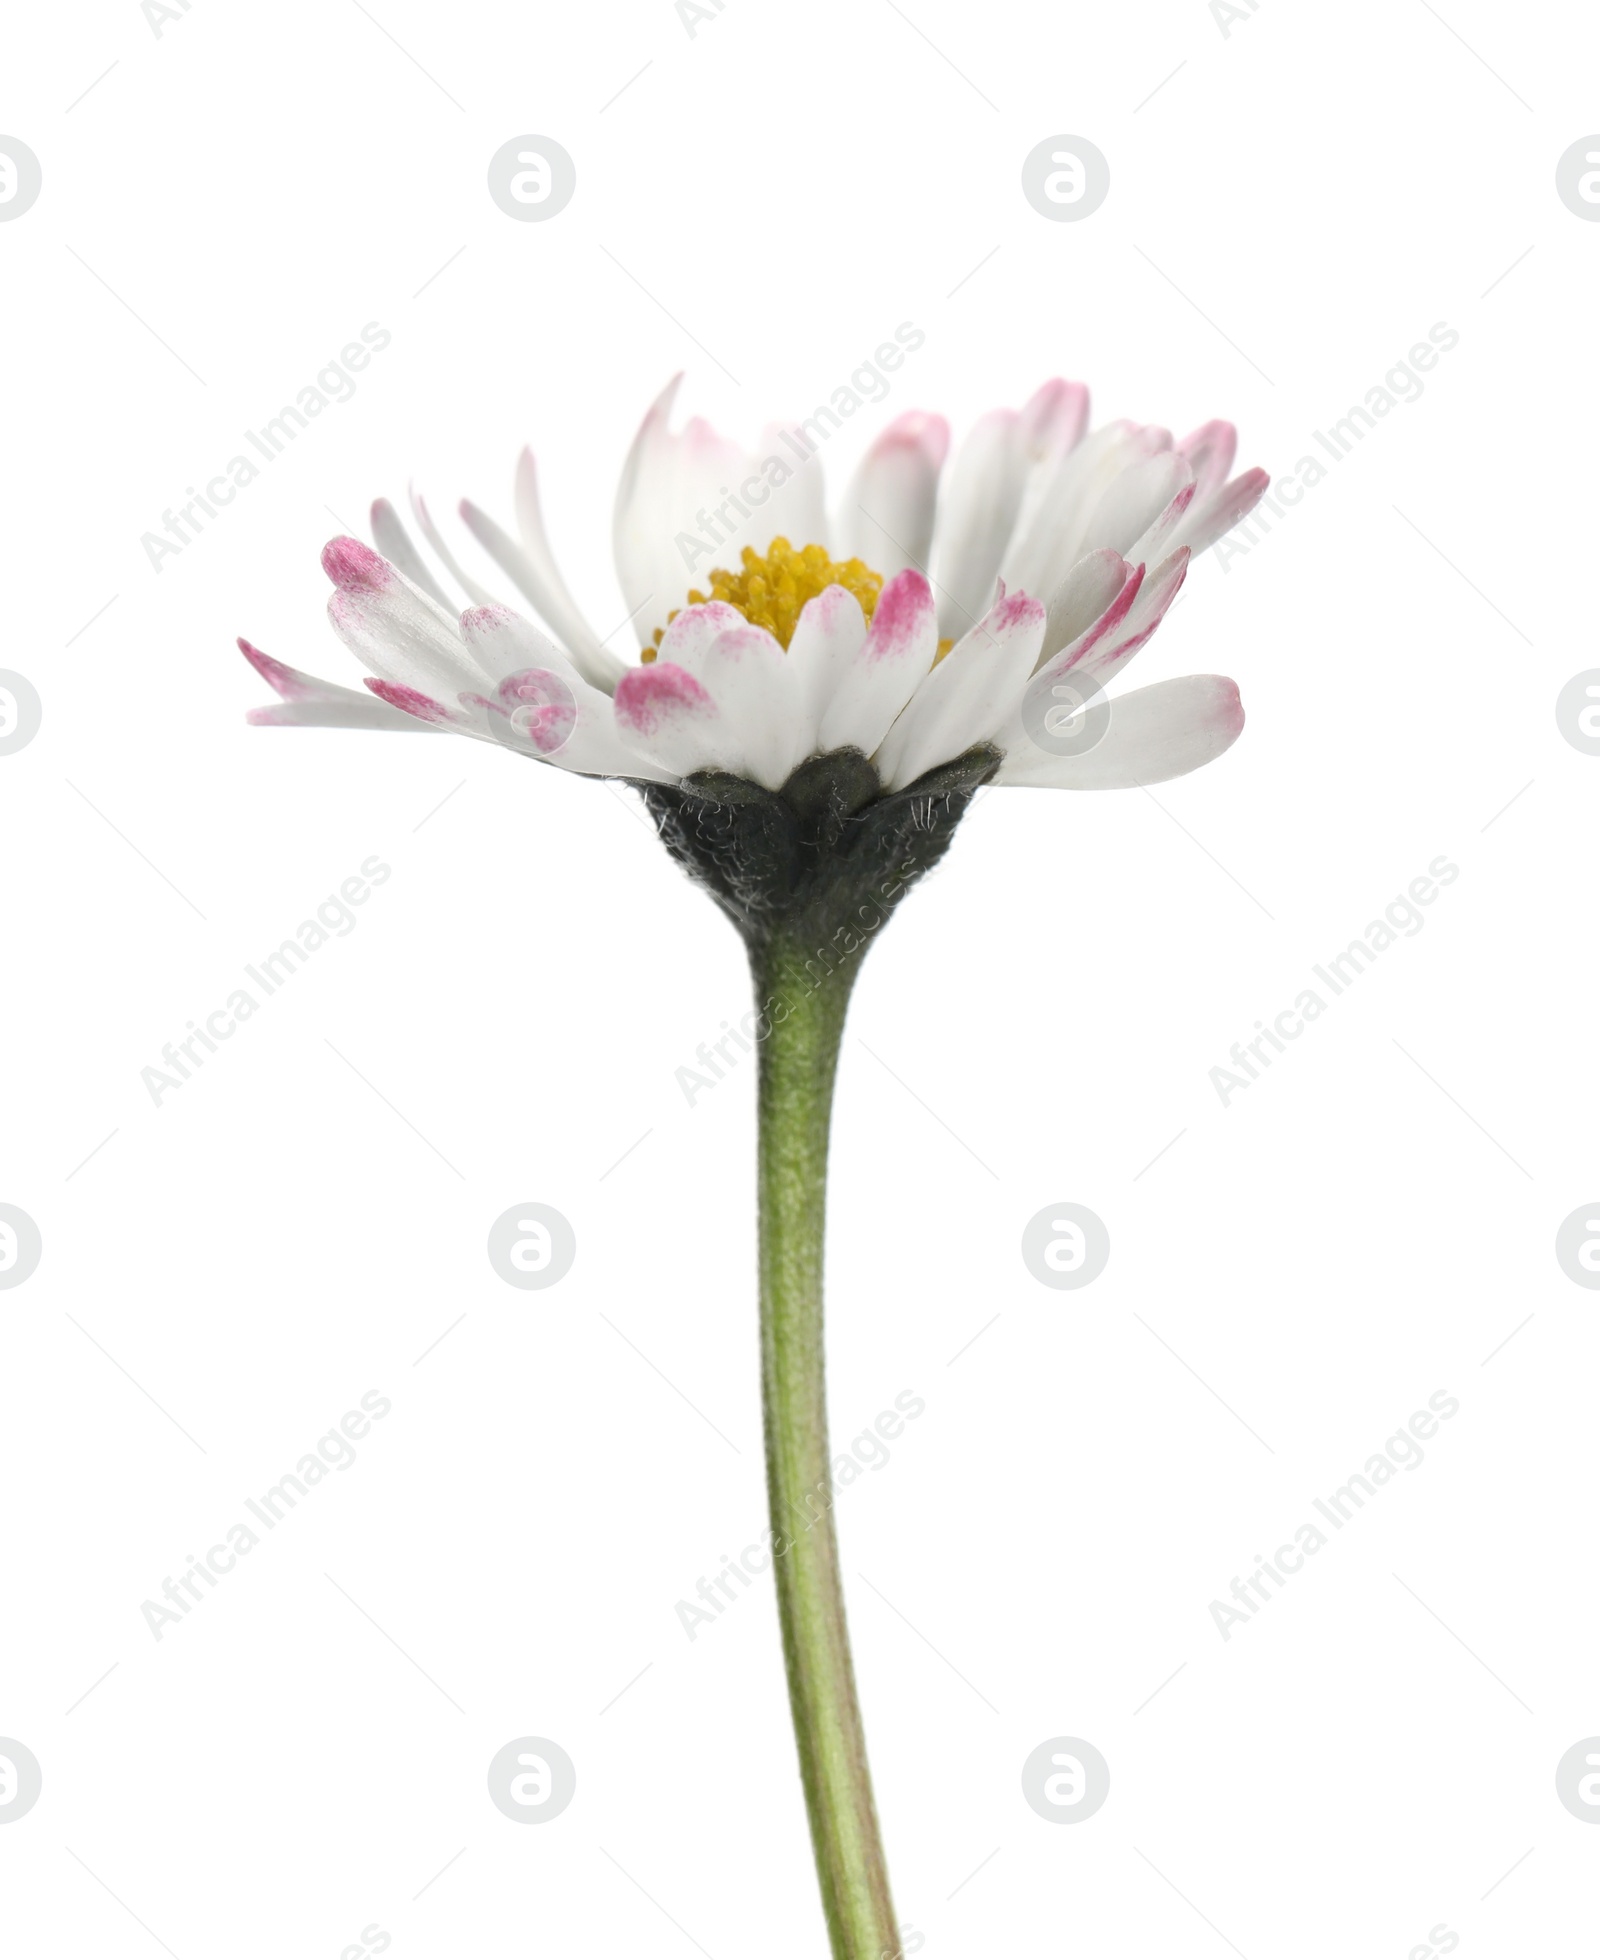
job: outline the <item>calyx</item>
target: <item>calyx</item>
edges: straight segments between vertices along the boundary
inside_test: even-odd
[[[935,769],[902,790],[884,793],[872,764],[859,750],[846,748],[807,759],[776,793],[735,775],[704,771],[676,785],[641,783],[639,787],[668,851],[734,923],[758,968],[780,950],[830,971],[852,971],[865,947],[908,889],[941,858],[977,790],[992,778],[1001,760],[999,752],[984,744]]]

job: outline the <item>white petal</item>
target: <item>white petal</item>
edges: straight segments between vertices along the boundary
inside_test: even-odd
[[[763,629],[742,621],[739,627],[721,634],[705,654],[702,681],[718,708],[728,745],[724,766],[774,791],[780,788],[806,753],[798,679],[780,643]]]
[[[610,689],[623,670],[624,662],[601,644],[565,586],[544,537],[532,453],[525,449],[519,462],[517,481],[517,514],[523,543],[515,541],[467,499],[460,503],[460,515],[473,534],[562,641],[575,665],[595,684]]]
[[[1091,643],[1080,648],[1073,669],[1104,682],[1123,673],[1136,653],[1151,639],[1182,588],[1191,558],[1186,546],[1171,555],[1144,577],[1125,616],[1109,630],[1095,634]]]
[[[434,724],[390,706],[372,694],[350,694],[348,701],[334,701],[324,697],[293,702],[282,702],[248,710],[245,718],[253,725],[383,730],[389,732],[442,732],[443,724]]]
[[[395,509],[386,498],[373,501],[370,512],[370,521],[374,542],[379,553],[445,610],[452,610],[452,602],[412,541]]]
[[[504,603],[498,597],[480,584],[465,571],[444,541],[421,494],[413,485],[409,485],[408,495],[414,517],[425,538],[458,583],[477,606],[496,605]]]
[[[1083,543],[1089,518],[1116,477],[1151,454],[1145,432],[1131,422],[1121,421],[1106,425],[1083,440],[1060,461],[1033,502],[1032,514],[1017,526],[1000,564],[999,574],[1010,586],[1019,585],[1028,590],[1046,589],[1063,565],[1070,565],[1083,555]]]
[[[1042,651],[1046,660],[1073,643],[1104,615],[1125,587],[1132,568],[1115,550],[1098,550],[1078,560],[1059,580],[1046,603],[1047,621]]]
[[[1167,557],[1179,541],[1178,534],[1198,493],[1198,486],[1194,481],[1182,485],[1171,500],[1125,553],[1130,562],[1155,563]]]
[[[711,601],[702,605],[683,608],[667,626],[657,650],[657,658],[677,665],[697,678],[702,678],[705,656],[719,637],[748,623],[738,609],[724,602]]]
[[[575,663],[526,618],[505,606],[471,608],[462,613],[457,626],[464,646],[483,671],[486,678],[497,685],[507,677],[531,667],[558,671],[571,682],[583,678]]]
[[[590,671],[595,684],[609,691],[627,663],[602,645],[569,592],[547,538],[538,491],[537,467],[531,449],[525,447],[519,458],[514,487],[514,505],[519,533],[552,609],[546,616],[553,628],[562,635],[581,668]]]
[[[1090,403],[1089,390],[1082,384],[1056,379],[1044,384],[1020,411],[1016,434],[1019,460],[1022,472],[1022,494],[1012,532],[1013,538],[1028,529],[1038,506],[1067,456],[1078,446],[1086,433]]]
[[[820,731],[825,713],[867,637],[867,622],[857,598],[842,586],[830,586],[802,607],[786,656],[797,679],[806,754],[821,747]]]
[[[673,404],[683,378],[681,372],[671,379],[646,413],[625,460],[615,498],[613,516],[613,550],[619,584],[642,643],[648,644],[657,625],[664,625],[672,602],[666,593],[658,595],[654,587],[663,583],[659,533],[668,498],[672,440],[668,427]]]
[[[1106,683],[1125,672],[1132,659],[1154,634],[1182,588],[1190,561],[1188,548],[1181,548],[1148,574],[1144,566],[1125,567],[1126,580],[1109,605],[1075,638],[1040,664],[1035,683],[1044,688],[1053,677],[1069,674]],[[1025,733],[1019,701],[1017,714],[1008,724],[1000,746],[1010,749]]]
[[[1124,470],[1109,484],[1086,521],[1076,551],[1110,548],[1127,555],[1144,533],[1161,517],[1192,478],[1187,460],[1169,449],[1145,459]]]
[[[1188,561],[1188,551],[1179,551],[1147,578],[1145,565],[1129,565],[1114,554],[1098,554],[1104,568],[1090,598],[1089,581],[1084,582],[1085,613],[1111,593],[1110,599],[1062,649],[1040,661],[1033,678],[1017,699],[996,741],[1005,754],[1025,749],[1031,741],[1032,713],[1054,689],[1055,683],[1068,677],[1099,682],[1122,668],[1153,634],[1181,585]],[[1115,566],[1121,568],[1121,583],[1112,591],[1111,581]]]
[[[1081,756],[1055,756],[1026,741],[1008,752],[996,779],[999,783],[1085,790],[1112,789],[1152,785],[1189,773],[1224,752],[1239,735],[1245,718],[1235,682],[1221,676],[1190,676],[1167,681],[1112,699],[1108,731],[1095,747]]]
[[[1254,508],[1266,491],[1270,480],[1266,473],[1258,468],[1246,472],[1215,491],[1209,499],[1203,501],[1198,497],[1174,532],[1171,542],[1187,546],[1197,554],[1219,539]]]
[[[704,769],[727,769],[730,748],[716,703],[696,678],[672,663],[659,661],[629,669],[618,683],[612,710],[623,747],[656,766],[667,778],[676,780]]]
[[[1026,692],[1029,697],[1046,687],[1050,680],[1085,665],[1091,668],[1101,648],[1121,637],[1145,581],[1146,567],[1116,559],[1123,572],[1122,582],[1109,601],[1074,638],[1054,654],[1037,662],[1033,683]],[[1019,696],[1001,739],[1002,748],[1010,747],[1021,731],[1024,696]],[[1109,588],[1109,581],[1094,594],[1096,603]]]
[[[281,698],[278,703],[247,710],[246,721],[257,726],[315,726],[345,728],[359,727],[405,732],[425,731],[429,724],[388,705],[369,693],[351,690],[323,681],[280,662],[241,638],[236,644],[252,666]]]
[[[668,774],[627,751],[617,734],[611,698],[588,684],[563,658],[561,670],[530,668],[508,677],[491,697],[479,691],[463,691],[451,705],[391,681],[370,678],[367,686],[417,727],[442,727],[573,773],[640,780],[671,780]]]
[[[931,546],[939,476],[949,447],[949,426],[943,417],[912,411],[895,418],[873,443],[849,484],[836,532],[841,558],[858,557],[888,578],[908,567],[926,570]]]
[[[925,677],[885,739],[877,759],[878,772],[887,789],[902,788],[939,763],[951,760],[976,744],[993,739],[1006,726],[1037,659],[1045,627],[1045,607],[1024,593],[1003,597],[990,613]]]
[[[1065,460],[1081,441],[1088,417],[1089,393],[1082,385],[1054,379],[1040,388],[1019,413],[1002,409],[979,418],[960,449],[941,497],[936,521],[933,578],[940,595],[940,631],[945,638],[960,638],[991,606],[1006,552],[1020,532],[1032,525],[1035,511]]]
[[[715,509],[749,472],[750,460],[738,446],[718,436],[704,420],[693,419],[676,435],[667,426],[681,376],[675,377],[647,413],[624,464],[614,508],[613,541],[618,578],[641,645],[650,645],[655,628],[666,625],[669,612],[682,605],[688,589],[716,564],[737,565],[737,553],[717,549],[724,532],[714,523]]]
[[[1199,494],[1208,499],[1226,480],[1236,452],[1237,432],[1235,425],[1223,420],[1213,420],[1203,425],[1184,439],[1179,448],[1191,465]]]
[[[322,564],[337,587],[327,606],[331,622],[348,649],[377,676],[437,701],[452,702],[459,691],[476,686],[482,677],[462,644],[457,623],[445,610],[368,547],[353,538],[334,539],[324,550]]]
[[[849,648],[849,636],[841,633],[834,645],[833,685],[820,716],[817,747],[825,753],[848,745],[872,757],[930,669],[937,651],[938,631],[935,603],[926,578],[909,568],[890,581],[879,595],[871,627]]]
[[[969,432],[958,451],[937,512],[933,575],[940,594],[940,628],[944,637],[957,638],[988,609],[1001,562],[1021,501],[1023,478],[1017,455],[1016,413],[1000,409],[983,416]]]
[[[367,676],[364,684],[381,701],[426,725],[487,739],[479,710],[446,701],[402,683],[375,676]]]

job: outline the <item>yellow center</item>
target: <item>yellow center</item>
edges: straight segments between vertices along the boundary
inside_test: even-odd
[[[856,598],[870,623],[884,579],[858,559],[832,562],[826,548],[814,543],[796,551],[785,537],[776,537],[764,556],[747,546],[742,551],[740,572],[713,569],[709,575],[710,593],[691,589],[686,602],[693,607],[713,601],[730,605],[753,624],[768,630],[787,650],[804,606],[827,588],[840,585]],[[645,648],[641,657],[646,663],[655,659],[664,629],[657,628],[653,645]]]

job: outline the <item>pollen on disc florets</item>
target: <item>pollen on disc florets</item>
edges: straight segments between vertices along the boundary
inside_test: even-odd
[[[747,546],[742,549],[740,572],[713,569],[709,575],[710,593],[691,589],[687,603],[692,606],[716,601],[732,606],[753,624],[768,630],[787,650],[805,604],[831,586],[841,586],[855,597],[869,623],[885,580],[860,560],[832,561],[825,546],[812,543],[797,551],[785,537],[775,537],[764,555]],[[653,645],[642,651],[645,663],[654,660],[664,629],[657,628]]]

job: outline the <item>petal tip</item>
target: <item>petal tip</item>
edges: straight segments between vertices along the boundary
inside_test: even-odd
[[[930,584],[924,574],[915,568],[906,568],[889,580],[882,589],[873,612],[871,637],[875,654],[903,650],[933,619],[935,608]]]
[[[442,704],[420,691],[404,685],[374,676],[364,676],[364,683],[370,691],[389,706],[427,722],[442,725],[448,725],[454,718]]]
[[[285,700],[293,700],[304,695],[307,691],[295,671],[266,653],[241,636],[235,641],[239,650],[259,676]],[[273,713],[269,709],[251,712]]]
[[[652,664],[629,668],[618,683],[613,706],[618,723],[637,734],[647,736],[657,731],[665,721],[685,714],[715,711],[711,697],[686,670],[672,662],[659,659]]]
[[[393,570],[375,550],[354,538],[343,535],[330,541],[324,548],[321,558],[323,568],[333,584],[343,591],[378,591],[387,587],[394,578]]]

